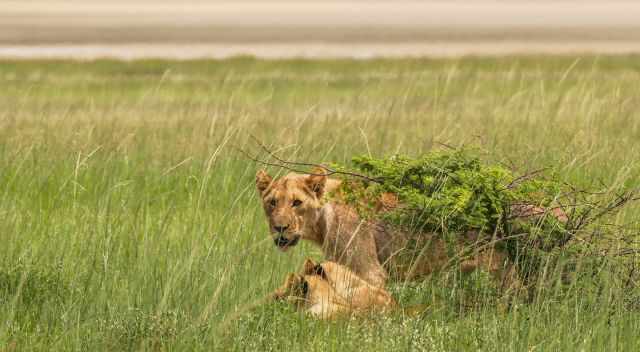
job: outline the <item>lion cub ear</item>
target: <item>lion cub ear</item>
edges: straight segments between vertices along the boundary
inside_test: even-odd
[[[273,300],[283,300],[289,297],[298,285],[301,279],[299,275],[292,273],[290,273],[286,276],[284,284],[273,292],[271,296]]]
[[[315,269],[318,264],[313,260],[309,258],[307,258],[304,263],[303,265],[303,269],[302,271],[303,275],[311,275],[315,274]]]
[[[303,268],[303,274],[306,275],[315,275],[320,277],[323,279],[327,279],[324,269],[320,263],[317,263],[311,259],[307,258],[304,263]]]
[[[321,168],[314,168],[311,175],[307,176],[305,181],[307,185],[316,195],[319,198],[323,196],[327,179],[325,170]]]
[[[268,175],[266,171],[263,168],[256,173],[256,184],[257,188],[261,194],[267,189],[272,182],[273,181],[272,177]]]

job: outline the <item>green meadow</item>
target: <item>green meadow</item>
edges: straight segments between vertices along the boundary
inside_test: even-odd
[[[251,138],[252,134],[283,157],[293,160],[346,163],[357,154],[383,156],[398,153],[414,155],[444,146],[475,145],[488,158],[523,172],[551,166],[568,182],[593,190],[640,186],[640,56],[597,57],[536,57],[333,61],[232,59],[220,61],[0,61],[0,351],[60,351],[137,350],[204,351],[219,350],[360,351],[377,350],[474,351],[539,351],[640,350],[640,275],[620,276],[613,258],[600,260],[596,271],[573,282],[547,286],[531,300],[504,309],[472,280],[455,280],[445,274],[423,282],[391,284],[390,289],[403,306],[424,305],[428,308],[420,314],[391,314],[321,323],[280,304],[258,302],[281,283],[288,272],[297,271],[306,256],[321,260],[321,252],[306,242],[283,254],[273,245],[254,185],[254,174],[260,167],[240,151],[267,158]],[[632,203],[607,221],[637,232],[640,206]],[[626,255],[626,267],[640,266],[640,256]],[[637,240],[620,246],[639,247]],[[285,172],[271,167],[273,176]]]

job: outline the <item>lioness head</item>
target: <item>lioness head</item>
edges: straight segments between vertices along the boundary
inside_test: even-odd
[[[262,200],[263,205],[269,224],[270,232],[276,246],[283,251],[297,244],[301,238],[314,239],[317,231],[317,224],[322,206],[322,197],[324,193],[327,179],[321,172],[309,175],[304,175],[292,173],[275,180],[261,169],[256,175],[256,185]]]

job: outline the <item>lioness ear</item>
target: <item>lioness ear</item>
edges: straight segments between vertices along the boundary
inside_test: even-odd
[[[256,184],[258,191],[262,194],[269,186],[272,182],[273,180],[271,176],[269,176],[265,170],[261,169],[256,174]]]
[[[313,173],[306,178],[306,183],[309,188],[315,193],[318,198],[322,197],[324,193],[327,176],[325,175],[326,171],[321,168],[316,168],[311,172]]]

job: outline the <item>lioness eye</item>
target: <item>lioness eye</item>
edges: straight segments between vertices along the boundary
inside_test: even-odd
[[[269,202],[269,203],[271,207],[275,207],[277,204],[277,203],[276,199],[271,199]]]
[[[297,199],[293,201],[292,205],[293,207],[297,207],[301,205],[302,203],[302,201],[301,201]]]

